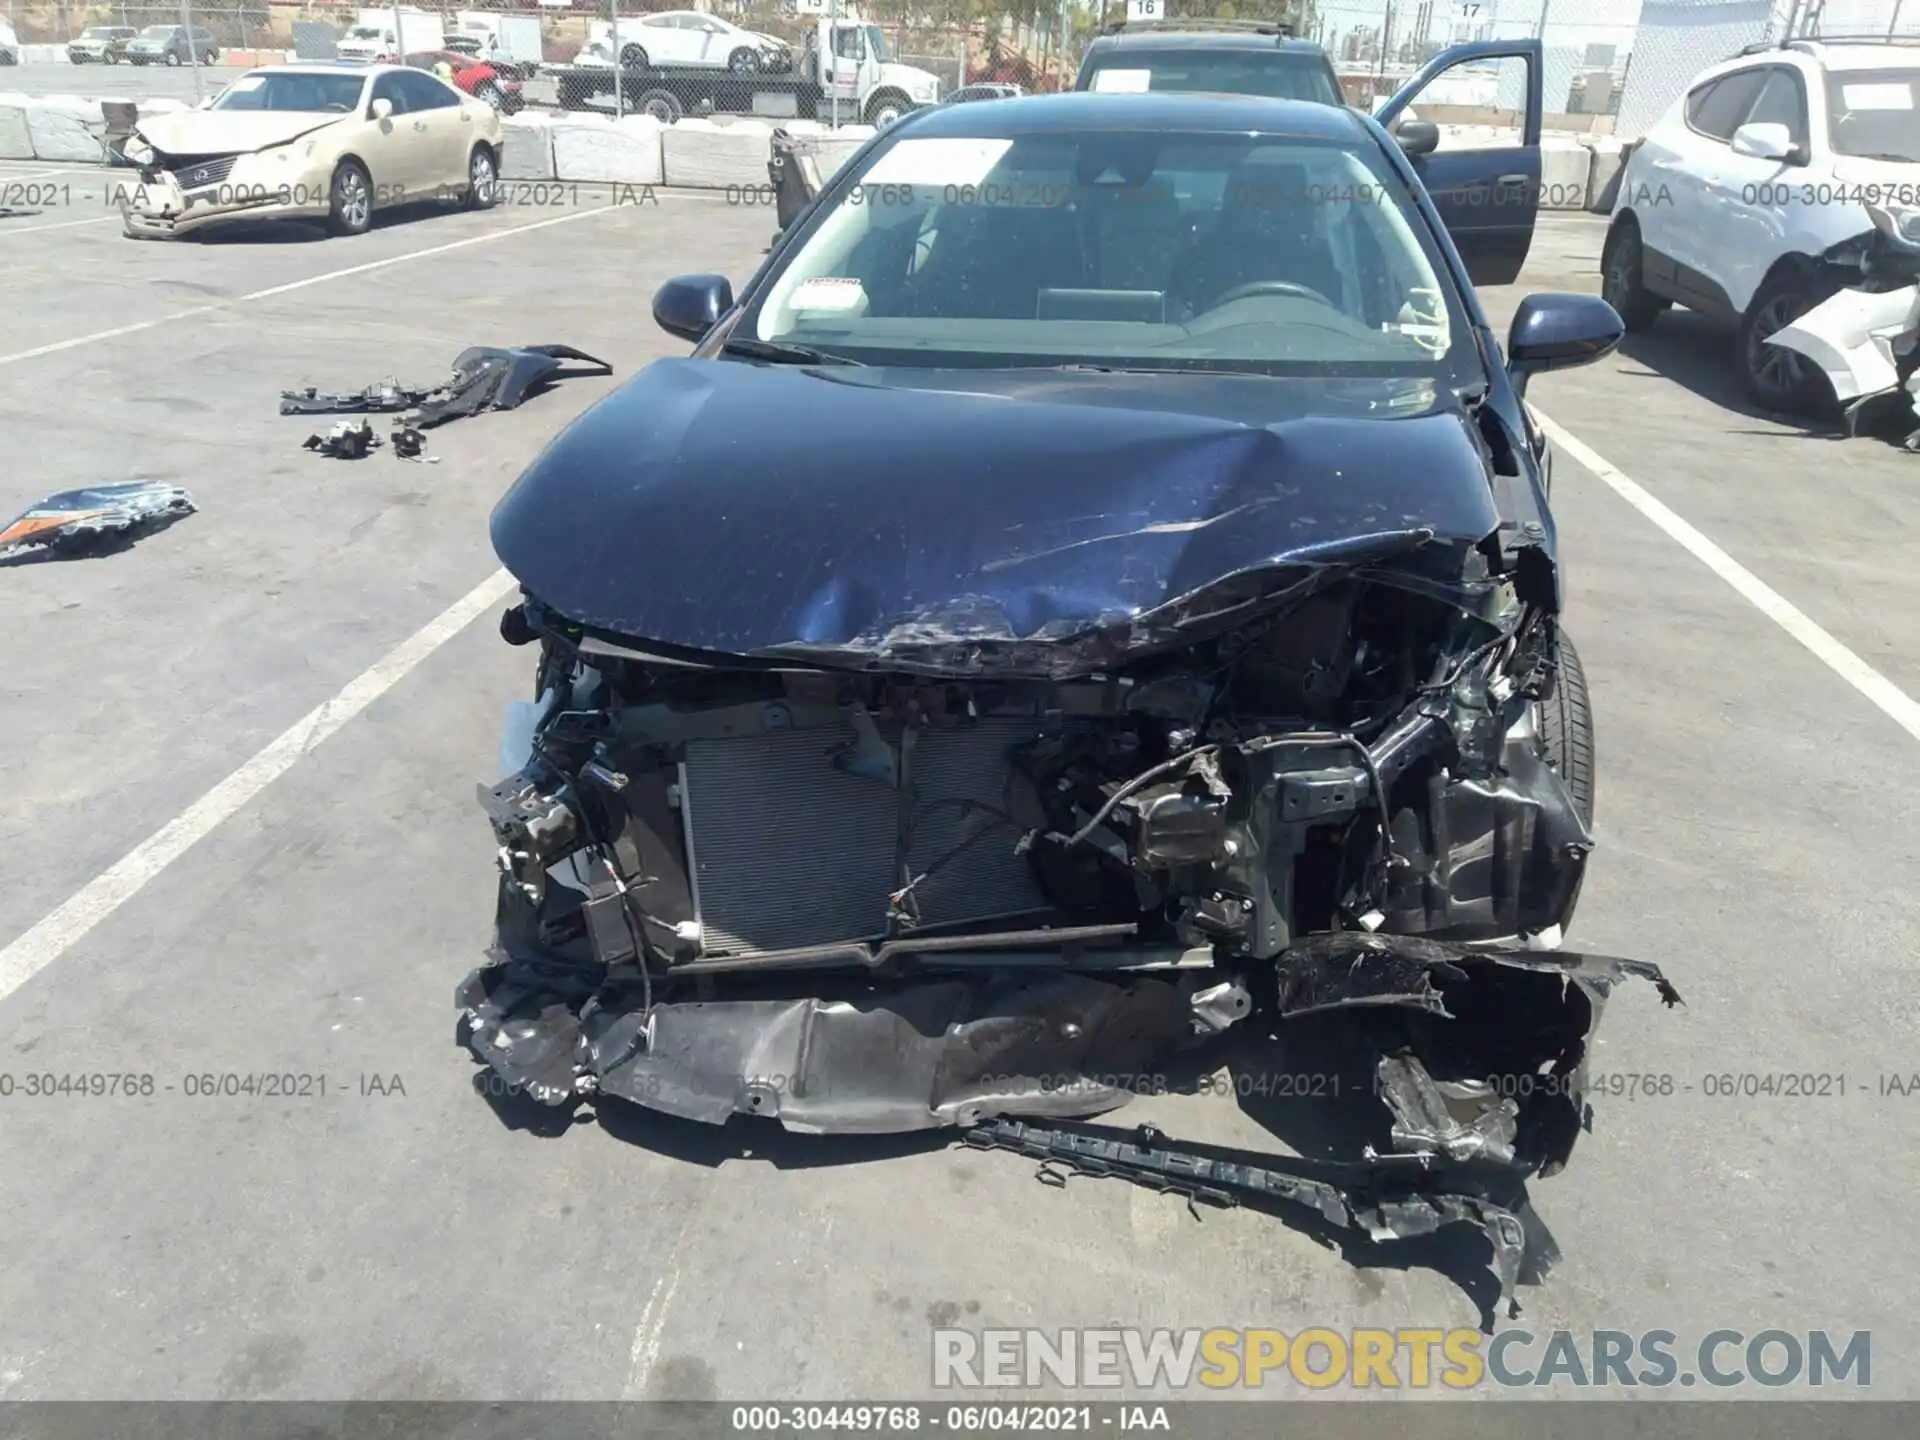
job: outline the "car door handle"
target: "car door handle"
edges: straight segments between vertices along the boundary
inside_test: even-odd
[[[1509,187],[1526,185],[1530,183],[1530,177],[1522,173],[1516,173],[1497,177],[1495,184]]]

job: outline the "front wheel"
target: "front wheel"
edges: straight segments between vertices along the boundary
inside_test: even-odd
[[[471,210],[484,210],[493,208],[499,197],[498,170],[491,151],[483,145],[475,147],[469,162],[466,207]]]
[[[636,44],[623,46],[620,55],[621,64],[627,67],[646,68],[650,62],[646,49]]]
[[[109,51],[105,58],[107,63],[111,65],[118,65],[120,57],[116,54]]]
[[[1739,328],[1737,358],[1744,388],[1751,399],[1767,409],[1788,414],[1820,415],[1834,407],[1835,398],[1826,377],[1810,359],[1792,350],[1768,343],[1769,337],[1788,326],[1825,299],[1810,277],[1787,271],[1766,281],[1743,317]]]
[[[170,51],[166,53],[165,62],[168,67],[176,68],[180,66],[181,62],[180,54]]]
[[[903,98],[891,95],[878,97],[868,106],[867,121],[877,129],[883,129],[895,123],[907,112],[908,104]]]
[[[728,61],[728,68],[733,74],[748,74],[756,72],[760,69],[759,57],[755,51],[743,47],[732,52]]]
[[[373,209],[373,193],[368,171],[356,160],[344,160],[336,167],[330,189],[329,228],[335,235],[352,236],[364,234],[370,228]]]
[[[201,56],[201,63],[205,66],[211,66],[215,64],[217,60],[217,51],[213,49],[209,49]]]
[[[1627,331],[1631,333],[1645,332],[1668,307],[1669,302],[1651,293],[1644,284],[1644,253],[1637,224],[1632,218],[1624,218],[1608,236],[1601,260],[1603,280],[1602,297],[1620,316]]]
[[[1595,786],[1595,756],[1593,716],[1587,682],[1580,658],[1570,639],[1563,634],[1557,638],[1556,676],[1550,693],[1542,700],[1540,717],[1543,745],[1547,762],[1567,784],[1582,822],[1591,828],[1594,814]]]
[[[486,102],[491,108],[497,112],[503,111],[505,107],[505,96],[498,86],[490,82],[484,82],[476,90],[477,97]]]

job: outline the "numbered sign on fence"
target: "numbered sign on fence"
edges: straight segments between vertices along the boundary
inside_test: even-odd
[[[1133,22],[1146,21],[1156,21],[1164,18],[1164,0],[1128,0],[1128,20]]]

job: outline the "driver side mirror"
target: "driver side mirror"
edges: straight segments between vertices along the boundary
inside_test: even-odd
[[[1403,119],[1393,127],[1392,135],[1408,158],[1417,158],[1435,152],[1441,139],[1438,125],[1432,122],[1413,119]]]
[[[733,294],[730,283],[724,276],[712,274],[696,274],[675,277],[665,282],[655,294],[652,309],[654,320],[660,328],[677,337],[697,342],[733,307]]]
[[[1806,158],[1794,143],[1788,126],[1777,122],[1760,122],[1740,125],[1730,139],[1730,147],[1735,154],[1766,161],[1775,161],[1792,164],[1806,164]]]
[[[1625,333],[1624,323],[1612,306],[1596,295],[1550,292],[1527,296],[1519,305],[1510,327],[1507,351],[1509,377],[1517,393],[1524,396],[1527,380],[1533,373],[1574,367],[1594,362],[1615,350]]]
[[[393,103],[389,98],[381,97],[373,100],[370,104],[368,114],[370,119],[377,122],[389,119],[393,113]]]

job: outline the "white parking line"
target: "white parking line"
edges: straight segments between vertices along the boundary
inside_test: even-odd
[[[231,308],[235,306],[374,271],[566,223],[635,207],[609,204],[416,250],[244,294],[235,298],[179,310],[157,318],[97,332],[10,354],[0,355],[0,367],[150,330],[170,323]]]
[[[40,233],[86,225],[98,224],[118,217],[108,216],[95,216],[84,220],[68,221],[22,227],[0,224],[0,239],[23,234]]]
[[[1550,440],[1715,573],[1914,738],[1920,740],[1920,705],[1691,525],[1579,439],[1535,409],[1533,414]]]
[[[512,592],[515,583],[505,569],[497,571],[268,744],[189,807],[0,951],[0,1001],[38,974],[199,841],[239,811],[302,758],[384,694],[473,620]]]

